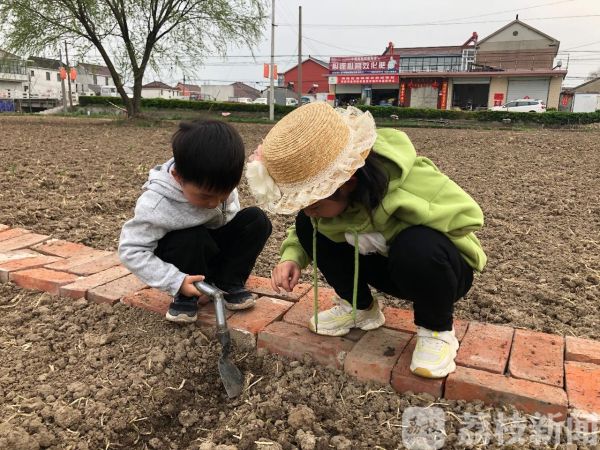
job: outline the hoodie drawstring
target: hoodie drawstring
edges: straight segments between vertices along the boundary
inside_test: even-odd
[[[319,311],[318,292],[318,276],[317,253],[317,243],[318,223],[317,219],[311,219],[313,227],[312,246],[313,282],[314,301],[313,307],[315,331],[318,331],[318,315]],[[359,238],[358,231],[352,230],[354,237],[354,270],[353,285],[352,308],[352,318],[354,322],[356,321],[357,299],[359,268]]]

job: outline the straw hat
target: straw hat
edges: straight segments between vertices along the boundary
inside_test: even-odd
[[[272,128],[261,145],[251,157],[247,167],[246,175],[250,188],[258,203],[273,213],[293,214],[315,202],[331,195],[354,174],[356,170],[362,167],[376,139],[376,129],[374,120],[369,112],[363,112],[353,107],[335,109],[325,102],[315,102],[300,107],[287,115]]]

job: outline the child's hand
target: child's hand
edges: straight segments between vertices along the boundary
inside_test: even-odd
[[[297,263],[290,261],[284,261],[276,266],[271,273],[271,283],[273,290],[279,293],[281,288],[288,292],[291,292],[298,282],[301,274],[301,270]]]
[[[179,292],[181,294],[188,297],[203,297],[203,294],[194,286],[194,282],[202,281],[206,278],[202,275],[186,275],[181,285]]]

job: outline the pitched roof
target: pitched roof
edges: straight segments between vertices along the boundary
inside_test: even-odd
[[[573,87],[569,88],[569,90],[575,90],[585,86],[592,83],[596,82],[600,80],[600,77],[596,77],[581,84]]]
[[[109,70],[106,66],[88,63],[78,63],[78,67],[79,66],[83,67],[86,71],[87,72],[93,75],[109,76],[110,78],[111,74]]]
[[[0,49],[0,58],[7,58],[16,59],[20,59],[18,56],[11,53],[7,51]]]
[[[190,91],[196,91],[200,92],[201,91],[201,87],[199,85],[193,84],[186,84],[179,82],[176,87],[176,89],[184,89]]]
[[[249,96],[256,95],[257,97],[260,92],[260,91],[242,82],[234,82],[230,84],[234,86],[234,88],[241,89],[243,93],[244,92]]]
[[[153,81],[142,86],[142,89],[173,89],[172,87],[160,81]]]
[[[312,61],[320,65],[326,69],[329,70],[329,64],[326,62],[319,59],[313,57],[309,55],[308,58],[304,59],[301,64],[303,64],[309,61]],[[298,65],[297,64],[292,67],[284,72],[283,73],[285,74],[295,69]]]
[[[31,61],[30,66],[33,67],[48,69],[57,70],[62,66],[61,62],[57,60],[39,57],[30,56],[28,59]]]
[[[540,35],[554,42],[558,42],[558,40],[550,36],[531,26],[523,22],[518,19],[516,19],[511,22],[507,24],[481,40],[477,42],[477,46],[478,46],[492,37],[498,34],[514,24],[518,24],[523,26]]]

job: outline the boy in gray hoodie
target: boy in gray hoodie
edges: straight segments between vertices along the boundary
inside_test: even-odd
[[[244,144],[238,132],[229,124],[218,121],[196,121],[180,124],[172,139],[173,158],[151,170],[136,205],[134,218],[125,223],[120,234],[119,255],[124,265],[147,285],[169,292],[174,298],[165,317],[174,322],[193,322],[197,319],[198,299],[202,295],[192,283],[205,279],[225,292],[225,306],[230,309],[244,309],[254,306],[254,296],[243,287],[271,232],[271,224],[264,211],[255,207],[240,209],[237,187],[241,179],[245,158]]]

